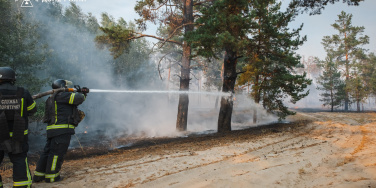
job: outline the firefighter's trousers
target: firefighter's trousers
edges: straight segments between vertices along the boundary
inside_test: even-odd
[[[64,135],[55,136],[57,137],[48,138],[43,152],[40,156],[34,175],[34,180],[40,179],[42,178],[46,180],[44,181],[51,183],[60,180],[60,176],[59,172],[63,163],[64,159],[64,155],[65,155],[68,149],[71,137],[71,135],[69,134],[62,134]]]
[[[8,153],[10,160],[13,164],[13,187],[18,188],[30,188],[32,183],[31,173],[30,172],[27,157],[27,149],[26,151],[16,154]],[[2,161],[3,161],[5,153],[3,150],[0,150],[0,165]],[[1,176],[0,177],[0,188],[3,188]]]

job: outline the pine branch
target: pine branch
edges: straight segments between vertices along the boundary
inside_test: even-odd
[[[169,39],[171,39],[177,31],[179,29],[187,25],[195,25],[195,23],[185,23],[187,24],[183,24],[179,26],[176,28],[175,29],[165,40],[165,42],[164,40],[162,44],[161,44],[160,48],[162,48],[167,41],[169,41]]]
[[[136,33],[140,35],[132,37],[131,37],[126,40],[128,40],[139,39],[137,38],[147,37],[154,38],[161,41],[169,42],[174,43],[180,45],[182,45],[182,43],[177,41],[172,40],[164,39],[163,38],[152,35],[143,34],[141,33]]]

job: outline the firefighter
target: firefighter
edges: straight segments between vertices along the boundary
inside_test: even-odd
[[[13,187],[18,187],[30,188],[32,183],[31,173],[30,172],[28,163],[27,154],[29,148],[28,141],[28,117],[37,111],[36,104],[28,90],[14,85],[16,80],[15,71],[8,67],[0,67],[0,165],[3,160],[5,153],[7,153],[13,165]],[[0,177],[0,188],[3,188],[1,176]]]
[[[41,155],[37,163],[37,166],[33,178],[34,182],[39,182],[45,180],[45,182],[50,183],[63,180],[59,172],[63,163],[63,158],[67,151],[71,140],[71,135],[75,135],[75,129],[78,124],[83,118],[83,111],[78,110],[77,106],[83,103],[86,98],[86,93],[77,93],[61,91],[53,94],[46,100],[45,113],[43,121],[47,124],[47,142]],[[52,87],[54,89],[63,88],[67,88],[67,80],[58,79],[53,82]]]

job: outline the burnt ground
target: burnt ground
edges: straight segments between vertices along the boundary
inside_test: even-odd
[[[80,148],[76,148],[69,151],[66,156],[66,160],[78,160],[84,158],[103,155],[107,155],[123,153],[124,151],[133,150],[149,149],[152,147],[163,145],[165,147],[169,147],[174,148],[175,145],[189,145],[189,149],[190,148],[194,149],[194,145],[198,144],[201,147],[200,143],[204,143],[213,147],[217,141],[225,141],[232,142],[232,140],[241,138],[246,139],[262,135],[282,132],[288,129],[296,129],[305,125],[310,121],[306,120],[303,121],[288,123],[274,123],[272,124],[249,128],[241,130],[236,130],[226,133],[198,134],[190,134],[185,137],[167,138],[145,138],[141,139],[133,138],[118,139],[116,144],[125,146],[114,149],[111,148],[111,143],[103,144],[99,147],[87,147],[82,149]],[[82,155],[83,151],[85,153]],[[186,148],[182,148],[185,150]]]

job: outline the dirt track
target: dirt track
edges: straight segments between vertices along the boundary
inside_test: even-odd
[[[126,149],[120,149],[103,155],[66,161],[63,166],[62,175],[65,179],[54,184],[39,183],[33,184],[33,187],[41,188],[54,187],[92,187],[164,187],[265,187],[376,187],[376,113],[321,113],[301,113],[289,119],[295,123],[274,125],[267,127],[237,131],[224,135],[218,134],[175,139],[160,139],[147,141]],[[4,183],[11,182],[10,171],[0,172],[4,176]],[[11,183],[7,183],[5,187],[10,187]],[[36,166],[31,166],[32,172]],[[70,153],[71,157],[76,153]]]

